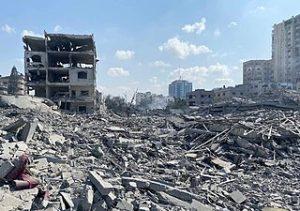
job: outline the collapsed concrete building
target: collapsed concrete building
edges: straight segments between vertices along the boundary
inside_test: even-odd
[[[246,98],[251,97],[252,93],[248,85],[247,85],[240,84],[233,87],[226,87],[224,86],[220,88],[216,88],[212,90],[198,89],[194,91],[187,93],[187,104],[190,106],[197,106],[213,104],[222,102],[226,102],[230,101],[234,98]]]
[[[141,110],[150,110],[161,109],[165,109],[169,103],[174,101],[174,98],[169,96],[164,96],[161,94],[155,94],[148,91],[149,92],[141,93],[143,92],[138,92],[136,95],[136,103],[135,105]]]
[[[24,55],[24,63],[25,76],[27,81],[28,93],[33,92],[35,96],[48,98],[55,102],[61,109],[74,112],[89,113],[95,110],[96,96],[96,67],[97,57],[95,44],[93,35],[81,35],[59,34],[49,34],[45,32],[43,37],[24,36],[23,39],[25,52]]]
[[[18,72],[16,67],[14,65],[9,76],[3,76],[5,77],[0,76],[0,94],[22,95],[25,95],[26,93],[26,81],[24,76],[22,73]]]

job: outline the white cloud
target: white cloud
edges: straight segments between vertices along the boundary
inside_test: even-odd
[[[149,82],[153,84],[157,84],[158,82],[158,77],[157,76],[153,76],[153,77],[149,79]]]
[[[193,66],[195,67],[183,68],[178,68],[171,72],[170,75],[171,80],[175,80],[180,78],[181,77],[186,80],[193,82],[193,83],[202,86],[205,81],[206,76],[207,78],[208,69],[207,67],[201,66]]]
[[[106,97],[107,95],[118,96],[125,98],[126,101],[129,102],[131,101],[132,97],[136,90],[136,87],[132,86],[121,85],[119,86],[107,86],[99,85],[97,86],[99,91],[102,92],[103,96]]]
[[[215,37],[219,37],[221,35],[221,31],[219,29],[215,29],[214,34]]]
[[[209,72],[221,73],[223,77],[224,76],[228,76],[229,74],[229,69],[227,65],[223,65],[223,64],[218,63],[214,65],[210,65],[209,68],[208,66]]]
[[[193,24],[188,24],[183,26],[182,29],[184,31],[187,33],[191,33],[196,32],[198,34],[200,34],[205,30],[206,26],[206,19],[202,17],[200,21]]]
[[[1,29],[3,31],[10,34],[12,33],[16,33],[15,29],[7,24],[6,24],[2,26]]]
[[[111,67],[113,68],[109,68],[107,72],[108,75],[112,77],[116,77],[129,76],[129,72],[125,70],[121,67]]]
[[[226,57],[231,54],[233,53],[221,52],[217,52],[211,55],[213,58],[219,57],[217,58],[222,58]]]
[[[228,24],[228,28],[232,28],[237,26],[239,24],[237,22],[233,21]]]
[[[59,25],[56,25],[54,28],[54,32],[56,33],[61,32],[63,28]]]
[[[131,50],[117,50],[115,54],[116,58],[118,58],[120,60],[129,60],[133,58],[135,54],[135,52]]]
[[[223,86],[224,85],[229,86],[234,85],[234,81],[230,78],[217,78],[216,80],[215,78],[215,83],[219,85],[219,86]]]
[[[165,82],[159,81],[159,77],[155,76],[153,76],[153,77],[149,79],[150,84],[149,89],[152,93],[163,94],[167,94],[165,93],[167,90],[167,83]]]
[[[254,9],[249,11],[251,12],[249,13],[255,14],[256,13],[263,12],[267,9],[263,6],[258,6]]]
[[[238,66],[234,66],[231,68],[235,71],[238,71],[242,69]]]
[[[158,60],[156,61],[154,61],[151,65],[158,68],[166,68],[172,66],[168,63],[163,62],[165,61]]]
[[[255,9],[258,11],[265,11],[267,9],[263,6],[259,6]]]
[[[196,55],[208,53],[212,52],[207,46],[203,45],[198,45],[198,46],[184,41],[180,41],[177,37],[175,37],[168,40],[168,41],[162,44],[159,48],[160,51],[168,51],[172,53],[176,56],[181,59],[185,59],[187,56],[192,55]]]
[[[197,87],[211,86],[216,87],[224,85],[232,85],[234,81],[230,78],[231,70],[227,65],[226,65],[218,63],[212,65],[206,66],[197,66],[185,68],[178,68],[171,72],[169,76],[170,80],[175,80],[179,78],[180,76],[184,79],[190,81]],[[206,82],[210,82],[207,85]]]
[[[34,31],[26,30],[26,29],[22,31],[22,36],[32,36],[43,37],[43,35],[32,32]]]

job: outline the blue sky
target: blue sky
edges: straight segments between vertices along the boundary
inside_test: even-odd
[[[97,88],[106,94],[110,94],[131,97],[134,90],[145,91],[166,94],[169,82],[178,78],[181,74],[183,78],[192,81],[194,88],[204,88],[209,89],[224,85],[232,85],[242,83],[242,61],[250,59],[267,59],[271,57],[271,34],[273,25],[300,13],[300,5],[299,0],[160,0],[117,0],[111,1],[93,0],[67,0],[61,1],[55,0],[44,2],[33,0],[27,1],[8,0],[1,2],[4,8],[0,14],[0,55],[0,71],[2,75],[8,74],[12,66],[16,65],[19,71],[23,72],[23,57],[22,34],[43,34],[43,31],[79,34],[94,34],[100,61],[97,66]]]

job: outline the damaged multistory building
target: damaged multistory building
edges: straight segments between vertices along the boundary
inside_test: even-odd
[[[81,113],[91,112],[95,109],[96,81],[96,64],[97,60],[96,49],[93,35],[81,35],[59,34],[50,34],[45,32],[43,37],[24,36],[23,39],[25,51],[24,57],[25,65],[25,72],[28,88],[28,92],[33,91],[35,96],[48,98],[54,101],[61,109],[76,112],[83,112]]]
[[[2,94],[21,95],[25,95],[26,93],[26,83],[24,75],[22,73],[18,72],[16,67],[14,65],[9,76],[3,76],[5,77],[0,76],[0,93]]]

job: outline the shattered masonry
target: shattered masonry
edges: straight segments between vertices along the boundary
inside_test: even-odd
[[[86,113],[91,112],[95,109],[96,63],[97,61],[95,43],[92,35],[80,35],[58,34],[49,34],[45,32],[44,38],[29,36],[24,36],[23,39],[25,51],[24,56],[25,73],[28,89],[28,93],[33,90],[35,96],[48,98],[54,101],[61,109],[76,112]]]
[[[0,107],[0,115],[2,119],[0,123],[0,210],[43,210],[47,211],[74,210],[89,211],[114,210],[131,211],[135,210],[148,211],[232,211],[248,210],[277,211],[300,210],[300,173],[299,169],[300,159],[300,116],[298,111],[284,111],[272,109],[257,109],[225,114],[209,115],[198,111],[177,115],[157,115],[122,117],[108,111],[100,115],[95,113],[90,115],[71,115],[67,113],[51,112],[51,108],[42,112],[39,108],[21,109]]]

